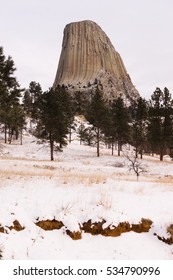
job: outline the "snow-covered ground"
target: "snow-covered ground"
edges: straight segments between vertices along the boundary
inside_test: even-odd
[[[0,247],[2,251],[3,259],[113,259],[153,259],[173,259],[173,245],[168,245],[158,239],[155,233],[168,239],[167,227],[173,223],[173,163],[169,159],[162,163],[156,158],[145,156],[143,162],[146,172],[141,174],[138,183],[134,172],[129,170],[129,161],[124,156],[118,157],[117,155],[111,156],[111,150],[102,147],[100,158],[96,157],[96,148],[82,145],[76,139],[65,148],[63,153],[58,153],[54,162],[49,161],[49,149],[37,144],[35,137],[25,134],[22,146],[16,143],[3,145],[3,153],[0,160],[0,225],[6,229],[6,233],[0,233]],[[80,225],[89,220],[93,222],[106,221],[103,226],[116,226],[121,222],[127,222],[131,224],[139,224],[142,218],[152,220],[153,223],[149,232],[141,233],[130,232],[124,233],[117,237],[106,237],[102,235],[93,235],[82,231],[82,239],[74,240],[66,234],[67,229],[73,232],[80,231]],[[56,230],[46,231],[35,225],[38,220],[55,220],[63,222],[64,226]],[[24,229],[20,231],[8,230],[16,219]]]

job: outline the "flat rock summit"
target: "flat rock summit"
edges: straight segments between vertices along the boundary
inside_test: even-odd
[[[132,83],[131,79],[127,72],[121,57],[112,44],[108,37],[98,24],[89,20],[88,20],[67,24],[64,30],[64,34],[61,53],[56,76],[53,86],[54,88],[59,84],[64,84],[71,93],[78,91],[85,93],[91,92],[97,85],[100,86],[106,99],[111,100],[121,95],[125,100],[130,101],[140,97],[138,92]]]

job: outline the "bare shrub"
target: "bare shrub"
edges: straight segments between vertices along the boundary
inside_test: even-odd
[[[69,202],[67,203],[62,203],[61,207],[60,212],[62,212],[64,216],[66,216],[70,214],[71,214],[72,211],[74,207],[74,204]]]
[[[129,163],[129,171],[133,170],[135,172],[137,179],[138,182],[139,175],[144,172],[146,172],[146,169],[141,159],[138,158],[138,156],[134,150],[133,151],[124,153],[124,156],[128,159]]]

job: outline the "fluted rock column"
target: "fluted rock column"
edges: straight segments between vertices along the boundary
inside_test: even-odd
[[[78,84],[87,90],[88,83],[94,83],[95,79],[100,80],[103,86],[105,95],[112,92],[112,96],[117,96],[121,94],[125,96],[129,94],[135,96],[139,95],[137,91],[134,87],[118,52],[114,48],[110,40],[102,29],[94,22],[88,20],[84,21],[71,23],[65,26],[61,53],[56,76],[54,83],[54,88],[59,84],[68,86],[69,90],[72,89],[78,90]]]

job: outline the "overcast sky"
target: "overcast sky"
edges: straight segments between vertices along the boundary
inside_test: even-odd
[[[46,90],[51,87],[54,81],[60,55],[63,35],[63,30],[66,24],[71,22],[89,19],[94,21],[101,26],[108,36],[116,49],[120,54],[133,83],[143,97],[149,98],[157,86],[162,89],[166,86],[173,93],[173,0],[85,0],[4,0],[0,0],[0,46],[4,46],[4,53],[6,56],[11,55],[17,68],[16,75],[18,80],[22,87],[28,87],[29,83],[33,80],[40,83],[43,89]]]

